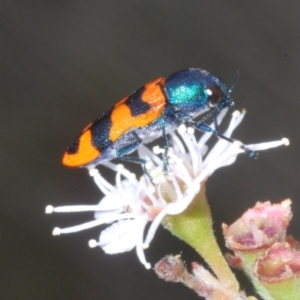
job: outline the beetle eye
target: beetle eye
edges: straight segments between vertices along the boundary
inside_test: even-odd
[[[221,90],[218,86],[212,84],[207,86],[206,92],[208,96],[209,104],[211,107],[215,107],[216,105],[220,103],[223,98],[223,94]]]

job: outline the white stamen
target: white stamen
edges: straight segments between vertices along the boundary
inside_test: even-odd
[[[165,206],[167,203],[167,202],[163,196],[162,191],[162,184],[160,184],[157,189],[157,196],[160,203],[164,205],[161,206]]]
[[[129,177],[130,181],[132,181],[136,180],[136,174],[132,173],[131,172]]]
[[[193,135],[195,131],[195,129],[191,127],[188,127],[187,129],[187,133],[191,135]]]
[[[113,163],[110,161],[105,161],[104,163],[103,161],[103,165],[115,172],[119,171],[118,170],[117,164]]]
[[[57,227],[53,229],[52,234],[55,236],[57,236],[61,234],[61,229]]]
[[[144,145],[143,144],[139,146],[138,151],[140,157],[144,157],[149,159],[150,161],[149,163],[151,163],[158,166],[162,164],[162,160],[152,151]],[[157,147],[159,148],[160,147],[156,146]],[[146,163],[148,164],[148,162]]]
[[[236,118],[240,116],[241,112],[237,110],[235,110],[232,114],[233,117]]]
[[[93,177],[98,174],[99,174],[99,171],[97,169],[93,168],[94,169],[89,169],[89,174],[92,178]]]
[[[145,165],[145,168],[148,170],[152,170],[150,169],[154,168],[154,165],[152,161],[151,162],[147,162]]]
[[[287,146],[285,143],[286,141],[284,137],[282,140],[269,142],[262,143],[256,144],[247,145],[245,146],[255,151],[259,151],[266,150],[272,148],[273,148],[284,145]]]
[[[235,147],[240,148],[244,145],[243,144],[241,141],[236,140],[232,143]]]
[[[198,168],[198,164],[199,160],[198,159],[199,151],[196,151],[195,146],[195,145],[191,139],[190,136],[186,135],[187,134],[182,134],[181,136],[184,141],[186,145],[189,150],[190,158],[191,156],[192,168],[192,174],[193,176],[196,172]]]
[[[263,240],[266,236],[263,231],[259,229],[256,223],[252,220],[251,219],[249,223],[251,231],[251,232],[256,243],[256,244],[261,245],[263,241]]]
[[[160,147],[157,145],[153,147],[153,153],[156,154],[160,154]]]
[[[157,216],[151,224],[147,233],[146,240],[145,238],[144,245],[147,247],[150,243],[154,237],[157,230],[163,219],[166,215],[167,214],[167,210],[168,206],[166,206]]]
[[[45,209],[45,213],[47,214],[51,214],[52,213],[54,208],[53,207],[52,205],[48,205]]]
[[[171,133],[171,135],[173,142],[173,147],[177,148],[174,150],[178,153],[186,153],[184,146],[181,141],[175,133]]]
[[[176,191],[174,191],[174,187],[167,181],[166,180],[163,184],[163,188],[167,194],[168,195],[168,199],[169,197],[173,203],[177,198]]]
[[[152,186],[148,186],[147,188],[150,193],[153,194],[155,193],[155,188]]]
[[[212,136],[212,134],[208,132],[205,132],[201,137],[198,142],[198,148],[202,149],[205,144]],[[220,113],[217,118],[217,124],[221,124],[221,123],[225,116],[228,111],[228,109],[223,109]],[[215,123],[213,121],[210,125],[211,128],[216,129],[215,127]]]
[[[89,172],[90,175],[91,173],[95,183],[102,192],[106,195],[110,195],[110,194],[114,189],[115,191],[115,187],[113,186],[104,179],[101,175],[97,169],[93,169],[89,170]]]
[[[142,219],[140,228],[137,228],[137,233],[136,231],[137,238],[137,242],[136,249],[137,255],[140,261],[145,267],[146,269],[150,269],[151,268],[151,264],[146,261],[145,254],[143,250],[143,239],[144,229],[148,221],[147,219]]]
[[[117,170],[120,171],[124,169],[124,165],[122,164],[118,164],[117,166]]]
[[[181,134],[185,132],[186,132],[187,129],[185,125],[183,124],[181,124],[177,129],[178,133]]]
[[[179,185],[177,180],[176,179],[174,175],[172,178],[172,181],[173,185],[176,195],[178,196],[175,198],[179,199],[182,198],[183,194],[182,193]]]
[[[62,228],[55,228],[53,231],[53,235],[57,235],[71,233],[80,231],[92,228],[106,223],[110,223],[114,221],[124,219],[135,218],[137,214],[133,213],[127,213],[123,214],[111,216],[109,216],[106,218],[98,219],[78,225],[66,228],[60,229]]]
[[[146,260],[144,251],[150,244],[159,226],[166,215],[178,215],[186,209],[200,191],[202,183],[217,169],[233,163],[236,159],[238,154],[244,152],[242,141],[236,141],[232,143],[220,138],[209,152],[206,143],[213,135],[205,132],[198,141],[194,134],[194,129],[182,124],[177,130],[170,133],[172,140],[172,146],[168,150],[168,174],[164,174],[163,164],[165,149],[158,146],[153,147],[153,152],[143,144],[137,150],[139,157],[147,161],[145,166],[151,177],[144,175],[139,179],[122,165],[117,165],[107,160],[102,164],[116,173],[114,185],[110,184],[99,172],[96,168],[89,168],[89,174],[105,196],[98,205],[80,205],[55,207],[48,205],[45,210],[47,214],[58,213],[91,211],[95,212],[95,220],[71,227],[62,229],[57,227],[53,229],[53,235],[59,235],[83,230],[104,224],[110,224],[101,232],[99,241],[90,240],[88,245],[92,248],[99,246],[107,253],[114,254],[130,250],[135,247],[137,255],[141,263],[147,268],[151,268],[150,263]],[[287,137],[277,141],[244,146],[254,151],[258,151],[289,144]],[[235,111],[232,115],[230,123],[224,135],[230,137],[235,129],[244,118],[245,110]],[[217,124],[221,123],[228,109],[223,109],[217,117]],[[152,221],[143,243],[146,225]],[[211,122],[210,127],[215,129],[215,123]],[[213,93],[209,89],[207,93]]]
[[[82,212],[95,211],[99,210],[99,205],[73,205],[69,206],[64,206],[56,207],[52,207],[52,211],[56,213],[65,213],[78,212]],[[103,208],[102,209],[103,211]]]
[[[98,242],[96,240],[92,239],[90,240],[89,240],[88,244],[90,248],[96,248],[94,247],[98,246]]]
[[[289,139],[285,138],[282,139],[283,145],[287,146],[291,144],[290,143]]]

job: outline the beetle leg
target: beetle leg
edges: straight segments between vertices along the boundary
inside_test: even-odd
[[[236,142],[237,141],[233,139],[225,136],[217,131],[213,129],[205,123],[199,122],[198,123],[188,119],[187,124],[200,131],[205,132],[209,132],[215,135],[220,138],[232,143]],[[256,158],[258,154],[245,146],[245,145],[241,143],[240,146],[241,149],[250,157]]]
[[[144,173],[150,180],[153,184],[153,180],[146,167],[147,160],[146,162],[146,160],[139,157],[135,157],[127,156],[126,154],[130,153],[136,149],[142,142],[138,137],[139,136],[136,136],[138,140],[138,141],[131,144],[118,150],[116,154],[116,157],[121,160],[129,162],[137,163],[141,165]]]

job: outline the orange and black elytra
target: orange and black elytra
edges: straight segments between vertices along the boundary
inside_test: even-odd
[[[85,167],[90,168],[109,160],[117,158],[142,164],[145,173],[149,176],[145,167],[146,162],[143,158],[127,156],[132,152],[137,149],[140,144],[150,142],[162,136],[166,150],[164,154],[164,169],[167,174],[168,161],[167,157],[168,143],[167,134],[176,129],[179,125],[184,123],[201,131],[212,133],[231,142],[234,140],[224,136],[204,123],[211,116],[215,117],[219,111],[232,105],[231,93],[237,77],[236,75],[231,88],[227,89],[222,80],[206,71],[198,68],[189,68],[157,79],[145,85],[120,101],[114,106],[88,125],[69,146],[64,154],[62,162],[65,166],[74,167]],[[254,152],[244,147],[249,156],[257,156]],[[202,114],[199,121],[194,121],[194,118]]]

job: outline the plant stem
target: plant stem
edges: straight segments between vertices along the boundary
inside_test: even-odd
[[[178,215],[168,215],[164,220],[163,225],[175,235],[194,248],[206,262],[223,285],[233,290],[239,291],[239,284],[230,269],[216,241],[213,231],[211,214],[205,193],[205,187],[203,184],[200,193],[195,198],[188,208],[182,213]]]

